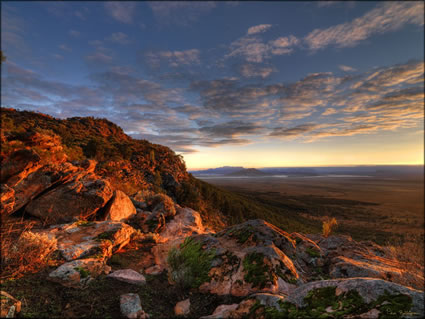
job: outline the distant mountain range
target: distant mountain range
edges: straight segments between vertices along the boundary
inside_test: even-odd
[[[224,176],[270,176],[271,174],[264,172],[254,168],[250,168],[248,169],[243,169],[233,172],[227,174]]]
[[[196,176],[270,176],[274,175],[301,176],[312,176],[335,175],[366,175],[371,176],[407,174],[420,175],[424,174],[424,165],[375,165],[365,166],[353,166],[341,167],[337,166],[333,167],[280,167],[258,168],[259,169],[250,168],[227,166],[202,170],[190,171],[189,172]]]

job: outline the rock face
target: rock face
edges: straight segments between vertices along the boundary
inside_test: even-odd
[[[229,305],[221,305],[216,308],[212,315],[200,317],[203,319],[213,319],[230,318],[230,315],[238,308],[239,304],[233,304]]]
[[[1,171],[0,175],[1,179],[1,183],[6,183],[12,187],[15,185],[23,178],[40,167],[41,165],[41,159],[39,155],[34,151],[30,149],[22,149],[18,150],[11,154],[7,161],[3,162],[1,166]]]
[[[93,215],[109,201],[113,195],[113,191],[108,181],[99,179],[93,174],[89,174],[80,179],[75,179],[68,183],[61,185],[53,190],[34,200],[29,203],[25,211],[31,215],[38,217],[48,224],[53,224],[65,221],[70,221],[73,217],[77,217],[83,219]]]
[[[125,282],[137,285],[143,285],[147,282],[146,281],[145,277],[139,273],[131,269],[123,269],[115,271],[114,272],[108,275],[108,277],[114,279]]]
[[[136,209],[133,204],[133,203],[127,195],[121,191],[117,190],[111,200],[106,207],[105,220],[124,221],[132,217],[136,214]]]
[[[58,242],[58,249],[62,256],[68,261],[85,257],[91,255],[95,255],[101,258],[106,257],[110,257],[114,251],[118,250],[128,244],[132,234],[136,231],[130,226],[122,222],[106,221],[101,222],[76,222],[71,224],[59,225],[43,232],[50,236],[54,236]]]
[[[76,260],[63,264],[54,271],[49,274],[49,280],[56,282],[68,287],[79,288],[83,288],[91,281],[98,276],[103,273],[108,274],[111,269],[109,266],[105,265],[104,261],[99,260],[94,258],[90,258],[86,259]]]
[[[21,301],[18,300],[6,292],[4,291],[0,291],[1,301],[0,313],[0,317],[5,318],[14,318],[20,313],[21,309]]]

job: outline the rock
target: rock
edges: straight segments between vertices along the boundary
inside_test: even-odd
[[[355,241],[349,236],[330,236],[326,238],[316,234],[316,240],[321,249],[326,257],[326,262],[329,266],[329,276],[332,278],[342,278],[363,277],[378,278],[410,286],[419,289],[423,289],[424,283],[424,275],[421,269],[405,271],[405,266],[397,260],[384,257],[384,249],[380,246],[371,242],[359,242]]]
[[[12,213],[18,210],[28,203],[43,192],[69,180],[75,177],[78,171],[78,168],[69,163],[63,163],[59,164],[52,164],[41,167],[24,178],[14,186],[15,196],[15,202]]]
[[[84,219],[93,215],[109,201],[113,193],[112,189],[108,181],[99,179],[93,174],[88,174],[80,180],[74,180],[58,187],[29,203],[25,211],[31,215],[41,218],[46,224],[52,224],[64,221],[68,221],[74,217],[79,217],[79,219]]]
[[[68,287],[79,288],[83,288],[92,280],[98,276],[103,273],[107,274],[110,272],[111,268],[102,261],[94,258],[89,258],[87,259],[75,260],[64,264],[59,267],[54,271],[49,274],[49,280],[56,282]]]
[[[124,294],[120,296],[120,306],[121,314],[125,317],[131,319],[142,318],[146,318],[150,317],[142,310],[141,303],[140,298],[138,294],[130,293],[126,294]]]
[[[187,316],[190,312],[190,300],[189,298],[185,300],[179,302],[175,305],[174,310],[176,316]]]
[[[260,304],[269,307],[274,307],[278,309],[280,309],[279,303],[284,301],[286,299],[282,296],[273,294],[265,293],[260,293],[252,295],[251,294],[250,298],[254,298],[260,302]]]
[[[201,291],[222,295],[231,294],[235,296],[246,296],[257,292],[276,293],[289,293],[295,283],[302,283],[304,279],[300,278],[301,266],[287,256],[295,256],[295,242],[289,234],[262,220],[252,220],[241,224],[230,227],[213,236],[205,234],[192,237],[202,242],[203,247],[216,250],[216,257],[213,261],[209,274],[211,280],[199,286]]]
[[[18,300],[6,292],[4,291],[0,291],[1,301],[0,313],[0,317],[5,318],[14,318],[20,313],[21,309],[21,301]]]
[[[5,184],[1,184],[0,187],[1,197],[0,202],[1,200],[0,211],[0,215],[4,215],[3,214],[7,215],[11,214],[14,210],[15,202],[15,191],[7,185]]]
[[[126,194],[119,190],[117,190],[112,198],[106,207],[105,220],[123,221],[134,216],[136,213],[136,209],[130,199]]]
[[[159,265],[155,265],[150,267],[145,270],[145,273],[151,275],[155,275],[153,276],[161,274],[163,271],[163,270]]]
[[[143,232],[147,233],[149,232],[156,233],[160,231],[164,227],[166,222],[165,220],[165,216],[159,211],[157,211],[157,212],[149,214],[146,219],[142,227]]]
[[[232,304],[230,305],[221,305],[216,308],[212,315],[206,316],[201,317],[201,319],[206,319],[225,318],[230,318],[231,313],[236,310],[236,308],[240,305],[238,304]]]
[[[107,277],[115,279],[132,284],[139,285],[143,285],[147,282],[144,276],[136,271],[135,271],[131,269],[122,269],[120,270],[115,271],[107,276]]]
[[[24,178],[37,169],[41,166],[41,159],[39,155],[34,151],[30,149],[22,149],[16,151],[11,154],[7,160],[2,163],[0,173],[1,183],[6,183],[12,187],[17,184],[20,180]]]
[[[78,221],[74,223],[56,226],[48,230],[41,231],[41,233],[45,233],[49,236],[54,236],[57,240],[58,249],[62,256],[68,261],[96,254],[99,258],[110,257],[114,251],[119,250],[130,242],[131,236],[136,230],[125,223],[113,221],[91,222]]]
[[[396,295],[400,294],[412,297],[412,306],[410,311],[418,314],[418,317],[423,317],[424,313],[424,296],[423,291],[416,290],[412,288],[407,287],[391,282],[379,279],[367,278],[350,278],[348,279],[337,279],[317,281],[308,283],[301,286],[296,289],[287,297],[285,301],[295,304],[297,307],[301,307],[305,306],[304,299],[311,290],[326,287],[336,287],[336,295],[353,290],[357,291],[364,300],[364,302],[369,303],[376,300],[387,293],[391,295]]]
[[[158,268],[156,269],[161,272],[167,267],[167,259],[169,250],[173,247],[177,246],[183,242],[185,238],[193,234],[200,234],[204,233],[204,227],[199,213],[189,208],[182,208],[178,206],[177,209],[177,213],[172,220],[165,225],[164,229],[160,234],[159,243],[152,248],[153,257],[154,255],[155,264]]]
[[[380,311],[376,309],[371,309],[371,310],[358,316],[359,318],[366,319],[378,319],[380,314]]]

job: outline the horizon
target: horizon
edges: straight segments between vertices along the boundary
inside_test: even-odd
[[[315,166],[279,166],[259,167],[255,167],[233,166],[223,166],[217,167],[195,168],[188,168],[188,171],[206,170],[211,169],[221,168],[228,167],[241,167],[244,169],[248,169],[253,168],[258,169],[285,168],[335,168],[345,168],[354,167],[352,168],[359,167],[364,167],[385,166],[425,166],[424,164],[360,164],[358,165],[337,165]]]
[[[352,2],[323,1],[316,2],[1,2],[1,46],[6,59],[1,68],[1,106],[45,113],[58,118],[89,116],[106,118],[120,126],[131,137],[165,145],[184,157],[188,170],[199,170],[227,166],[239,166],[253,168],[292,167],[341,167],[403,165],[424,165],[424,2]]]

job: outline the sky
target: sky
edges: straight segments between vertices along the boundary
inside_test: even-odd
[[[122,127],[132,137],[168,146],[178,154],[182,154],[189,169],[229,166],[260,167],[358,165],[377,164],[424,164],[424,3],[420,1],[386,2],[325,1],[317,2],[181,2],[3,2],[1,6],[1,48],[7,60],[1,67],[1,106],[43,112],[58,118],[85,116],[106,118]]]

